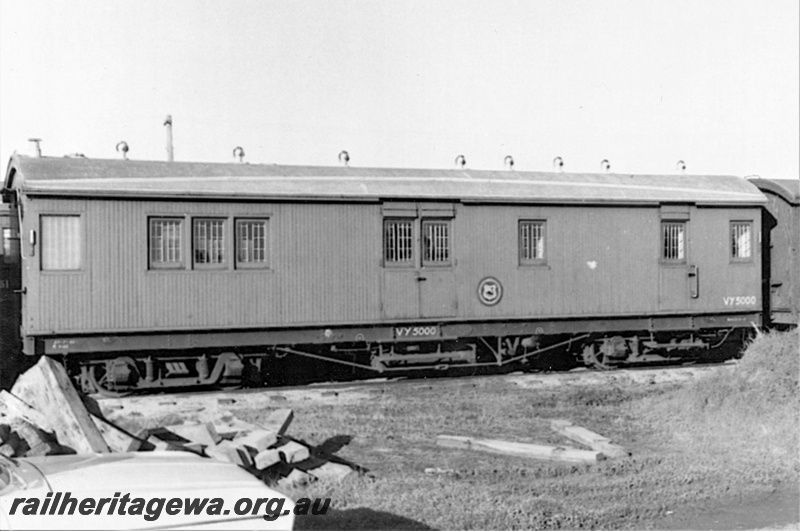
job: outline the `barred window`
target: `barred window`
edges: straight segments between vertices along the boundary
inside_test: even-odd
[[[519,221],[519,256],[520,264],[539,264],[544,262],[545,258],[545,221]]]
[[[80,215],[42,215],[40,219],[41,225],[41,270],[60,271],[80,270],[82,266],[83,252],[83,236]]]
[[[193,249],[194,263],[196,266],[221,267],[225,261],[225,220],[221,219],[193,219],[193,240],[194,244]]]
[[[236,268],[264,268],[268,267],[268,242],[267,238],[268,220],[264,219],[238,219],[236,222]]]
[[[422,224],[423,240],[423,265],[436,266],[450,265],[450,245],[449,228],[450,222],[442,220],[423,220]]]
[[[666,262],[677,262],[675,263],[685,262],[686,258],[685,251],[685,236],[686,222],[662,222],[662,259]]]
[[[730,223],[731,253],[731,258],[736,261],[750,261],[752,257],[752,222],[746,221],[736,221]]]
[[[168,268],[183,268],[182,243],[183,220],[179,218],[150,218],[149,223],[149,245],[150,267],[155,269]]]
[[[413,265],[414,256],[413,253],[413,220],[384,220],[384,260],[386,265]]]

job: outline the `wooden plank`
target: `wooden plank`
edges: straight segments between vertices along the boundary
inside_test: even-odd
[[[630,454],[624,448],[616,444],[612,444],[610,439],[597,433],[582,427],[573,425],[568,421],[557,421],[555,420],[551,422],[551,429],[571,440],[581,443],[612,458],[625,457]]]
[[[583,450],[562,446],[550,446],[525,443],[518,443],[498,440],[478,439],[467,437],[440,435],[437,439],[437,445],[462,449],[478,450],[483,451],[519,457],[551,461],[557,461],[575,463],[594,463],[606,459],[602,452]]]
[[[94,423],[62,366],[44,355],[35,365],[20,376],[10,392],[31,406],[49,420],[61,444],[71,448],[79,453],[106,453],[110,451],[108,446],[102,435]]]

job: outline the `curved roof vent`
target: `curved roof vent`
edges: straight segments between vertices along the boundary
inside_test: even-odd
[[[607,173],[609,172],[611,168],[610,163],[607,159],[603,159],[600,164],[601,164],[601,169]]]
[[[244,149],[240,146],[236,146],[233,150],[233,153],[232,151],[234,157],[238,158],[239,163],[242,163],[245,155],[245,153]]]
[[[509,171],[513,170],[514,163],[514,159],[511,155],[507,155],[504,159],[503,161],[505,169],[509,170]]]
[[[464,155],[459,154],[454,160],[454,161],[456,168],[461,169],[465,168],[466,164],[466,160],[464,156]]]
[[[564,164],[563,160],[560,156],[556,156],[553,160],[553,167],[554,167],[560,170],[558,171],[563,171],[563,168]]]
[[[679,160],[676,165],[676,169],[680,171],[681,173],[685,173],[686,167],[686,165],[684,161],[683,160]]]
[[[345,166],[349,166],[350,157],[348,152],[346,150],[342,150],[339,154],[338,156],[338,160]]]
[[[128,156],[129,148],[128,144],[124,140],[117,143],[115,148],[117,152],[121,152],[124,160],[128,160]]]

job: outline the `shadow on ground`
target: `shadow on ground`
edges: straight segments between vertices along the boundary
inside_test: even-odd
[[[324,515],[305,515],[297,516],[294,529],[297,531],[308,530],[417,530],[421,531],[434,529],[420,522],[401,516],[386,512],[377,511],[367,508],[357,508],[340,511],[330,510]]]

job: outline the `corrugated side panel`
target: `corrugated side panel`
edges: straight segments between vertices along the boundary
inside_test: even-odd
[[[655,310],[657,302],[657,275],[658,239],[657,208],[543,207],[504,208],[480,206],[462,208],[457,218],[458,248],[466,251],[459,259],[459,307],[461,316],[527,317],[607,315]],[[542,220],[546,222],[546,265],[520,266],[518,251],[518,224],[520,220]],[[477,298],[477,284],[486,276],[496,277],[504,285],[504,295],[500,303],[492,307],[483,306]]]
[[[381,220],[378,206],[327,205],[326,204],[285,204],[285,214],[276,220],[276,248],[284,250],[275,256],[279,258],[276,265],[285,314],[281,317],[283,323],[324,323],[376,321],[379,317],[379,273],[381,246]]]
[[[31,325],[38,331],[78,331],[251,327],[279,325],[363,322],[379,318],[379,298],[380,220],[378,206],[362,206],[310,204],[257,204],[102,201],[47,201],[48,210],[83,208],[87,242],[87,269],[81,273],[48,273],[41,276],[41,320]],[[147,221],[149,216],[184,216],[184,257],[190,259],[191,217],[222,217],[226,218],[226,268],[222,270],[198,270],[160,271],[148,269]],[[269,218],[269,242],[270,266],[269,270],[233,270],[233,222],[236,217]]]

